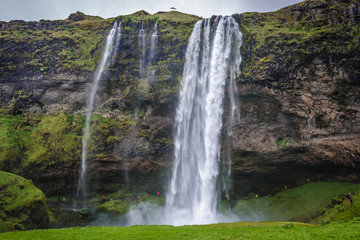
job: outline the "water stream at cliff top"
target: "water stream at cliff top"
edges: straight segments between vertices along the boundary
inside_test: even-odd
[[[153,29],[153,32],[151,36],[149,60],[149,67],[152,67],[154,59],[156,52],[156,47],[158,35],[157,24],[157,22],[156,22]],[[156,69],[151,69],[149,72],[148,76],[150,80],[154,80],[155,75],[156,71]]]
[[[139,61],[139,68],[140,78],[144,78],[145,76],[146,66],[145,62],[146,60],[146,35],[144,29],[144,22],[142,22],[142,27],[140,31],[138,36],[139,42],[139,47],[140,51],[139,56],[140,54]]]
[[[87,164],[88,146],[91,135],[90,131],[91,127],[91,117],[94,105],[96,94],[98,87],[100,81],[102,80],[104,73],[109,65],[114,54],[114,40],[116,35],[117,37],[116,46],[117,48],[121,37],[121,27],[115,22],[112,28],[106,38],[105,46],[102,54],[101,61],[97,69],[93,83],[88,99],[86,113],[86,121],[82,141],[82,155],[81,170],[80,175],[78,180],[77,197],[83,201],[83,207],[85,207],[87,198],[87,191],[86,178]]]
[[[195,25],[189,41],[186,54],[178,106],[176,112],[174,138],[174,158],[171,177],[166,199],[165,208],[159,208],[146,204],[142,204],[137,208],[133,208],[128,215],[128,224],[169,224],[174,225],[203,224],[238,220],[228,216],[224,216],[217,211],[219,195],[218,187],[219,167],[221,145],[220,136],[223,124],[223,101],[225,97],[225,87],[227,83],[231,107],[230,118],[235,118],[238,112],[235,96],[235,75],[239,73],[241,57],[240,53],[241,35],[237,24],[232,17],[224,17],[218,16],[213,23],[208,19],[198,21]]]

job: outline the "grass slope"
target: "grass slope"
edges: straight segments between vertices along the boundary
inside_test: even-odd
[[[359,192],[355,194],[353,194],[353,205],[349,207],[349,202],[345,195],[340,196],[336,198],[332,199],[332,203],[326,208],[323,209],[320,216],[312,222],[314,223],[321,224],[326,224],[331,222],[342,221],[347,221],[356,217],[360,216],[360,194]]]
[[[196,226],[183,226],[179,227],[165,226],[143,226],[121,227],[93,227],[43,230],[37,230],[22,232],[11,232],[0,234],[0,238],[4,240],[9,239],[316,239],[327,239],[331,238],[340,239],[355,239],[360,237],[360,230],[358,226],[360,219],[356,219],[347,223],[335,223],[319,227],[314,225],[298,223],[274,222],[261,222],[257,223],[245,222]]]
[[[316,216],[320,214],[320,211],[331,203],[331,199],[336,197],[340,194],[345,194],[356,191],[360,189],[360,184],[355,184],[343,182],[319,182],[315,183],[311,183],[295,188],[282,191],[272,196],[266,196],[258,199],[240,200],[235,206],[233,210],[235,212],[244,220],[248,220],[257,221],[261,220],[278,221],[310,221]]]

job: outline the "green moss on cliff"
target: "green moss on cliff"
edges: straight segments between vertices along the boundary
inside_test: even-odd
[[[131,119],[125,117],[123,118],[106,118],[99,115],[93,114],[91,121],[91,131],[92,137],[89,146],[89,151],[88,153],[90,158],[104,158],[109,157],[112,153],[114,146],[121,141],[123,136],[127,135],[131,125]]]
[[[42,119],[34,128],[27,143],[28,147],[26,154],[28,162],[23,162],[26,167],[27,164],[38,163],[53,163],[57,161],[73,161],[74,159],[78,159],[81,154],[81,148],[80,148],[82,136],[82,127],[83,119],[80,115],[73,117],[63,112],[58,114],[44,117]]]
[[[119,196],[116,192],[113,196],[113,200],[108,200],[102,203],[96,207],[96,211],[99,213],[105,213],[111,216],[118,216],[126,213],[131,207],[144,202],[155,204],[159,206],[163,206],[165,203],[165,199],[160,197],[147,194],[138,194],[136,193],[126,194]]]
[[[39,74],[45,74],[45,75],[62,73],[64,71],[79,75],[87,72],[90,73],[94,70],[99,60],[101,45],[108,30],[113,20],[106,20],[95,18],[87,18],[83,20],[74,22],[69,20],[49,21],[45,24],[39,23],[42,27],[35,27],[29,22],[19,22],[19,26],[13,26],[4,34],[0,34],[0,43],[2,50],[0,53],[0,57],[2,64],[0,64],[0,71],[2,76],[0,80],[3,80],[20,75],[24,75],[31,76]],[[18,66],[13,70],[12,66]]]
[[[82,141],[83,129],[85,121],[84,117],[80,115],[71,115],[65,112],[60,112],[47,115],[37,115],[33,116],[27,115],[0,115],[0,169],[9,171],[19,173],[28,167],[44,169],[55,164],[62,164],[67,162],[79,164],[82,150]],[[107,158],[112,152],[114,145],[120,142],[123,136],[127,134],[130,129],[132,118],[105,118],[98,115],[93,115],[91,122],[92,126],[91,130],[92,136],[89,146],[89,158]]]
[[[32,165],[38,166],[45,168],[55,163],[74,161],[79,161],[81,154],[83,117],[79,115],[71,116],[64,112],[47,115],[38,115],[34,116],[20,115],[0,115],[0,150],[0,165],[1,169],[7,169],[18,173],[23,170],[18,167],[26,167]]]

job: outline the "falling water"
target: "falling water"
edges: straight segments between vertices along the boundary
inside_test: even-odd
[[[146,64],[145,66],[146,48],[146,35],[144,29],[144,22],[142,22],[142,27],[140,31],[138,36],[139,42],[140,55],[139,59],[140,64],[139,69],[140,67],[140,78],[144,78],[145,76],[145,72]]]
[[[196,23],[189,41],[183,74],[182,87],[179,97],[179,103],[176,111],[174,141],[174,149],[175,159],[173,163],[172,176],[166,200],[166,209],[167,215],[177,216],[172,224],[202,224],[220,221],[217,211],[217,180],[219,173],[219,165],[221,145],[220,136],[222,127],[223,103],[226,82],[228,78],[230,101],[232,105],[232,117],[237,111],[235,100],[235,75],[239,68],[241,59],[240,55],[241,37],[237,24],[232,17],[217,17],[211,30],[209,18]]]
[[[223,101],[225,97],[225,87],[228,83],[228,94],[231,107],[230,115],[230,126],[234,123],[239,114],[236,97],[235,75],[239,73],[241,57],[240,53],[241,35],[237,24],[233,18],[219,16],[212,24],[210,19],[201,20],[196,23],[190,37],[186,54],[178,106],[176,112],[174,135],[174,159],[171,178],[168,191],[166,195],[166,204],[163,208],[147,203],[143,203],[131,209],[127,215],[128,220],[127,225],[142,224],[167,224],[178,225],[236,221],[240,220],[234,216],[225,216],[217,212],[219,167],[221,144],[220,135],[223,124]]]
[[[227,128],[227,133],[226,140],[227,144],[226,155],[226,162],[223,164],[224,168],[223,167],[222,185],[225,195],[229,200],[229,190],[231,186],[230,180],[231,174],[231,162],[232,164],[230,147],[231,145],[231,141],[233,134],[233,127],[235,123],[240,120],[240,110],[237,97],[237,90],[235,80],[236,74],[240,75],[240,64],[242,59],[240,51],[235,51],[230,53],[233,60],[228,63],[229,70],[228,75],[228,94],[230,102],[230,114],[228,123]],[[233,35],[237,50],[241,48],[242,42],[242,35],[240,31],[239,34]],[[237,31],[233,29],[229,31],[231,31]]]
[[[122,22],[121,21],[118,25],[116,34],[116,38],[114,51],[113,58],[114,58],[118,55],[119,51],[120,42],[121,38],[121,33],[122,35],[121,30],[122,30],[121,27]]]
[[[156,51],[157,37],[158,39],[157,21],[154,26],[153,32],[151,36],[150,50],[149,65],[150,66],[152,66]],[[150,69],[150,73],[149,75],[150,79],[153,79],[155,75],[156,69],[152,69],[151,71]]]
[[[99,82],[102,78],[105,71],[109,64],[111,58],[113,54],[114,37],[117,35],[118,36],[116,44],[117,45],[120,38],[120,34],[118,26],[116,22],[115,22],[106,39],[105,47],[102,56],[100,64],[98,67],[93,83],[90,94],[88,99],[86,113],[86,120],[85,127],[82,140],[83,144],[82,149],[82,154],[81,171],[80,176],[78,182],[77,197],[81,197],[85,205],[86,201],[86,196],[87,190],[86,183],[87,157],[88,143],[91,135],[90,130],[90,124],[91,116],[93,109],[95,98]],[[121,31],[121,25],[120,28]]]

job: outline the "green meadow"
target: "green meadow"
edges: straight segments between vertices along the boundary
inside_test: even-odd
[[[0,234],[0,238],[4,240],[9,239],[57,239],[61,240],[76,239],[105,239],[109,240],[114,239],[360,239],[360,227],[359,229],[360,217],[347,222],[339,222],[321,226],[299,223],[275,222],[249,222],[227,223],[209,225],[173,227],[171,226],[143,226],[121,227],[93,227],[58,229],[36,230],[21,232],[9,232]]]

